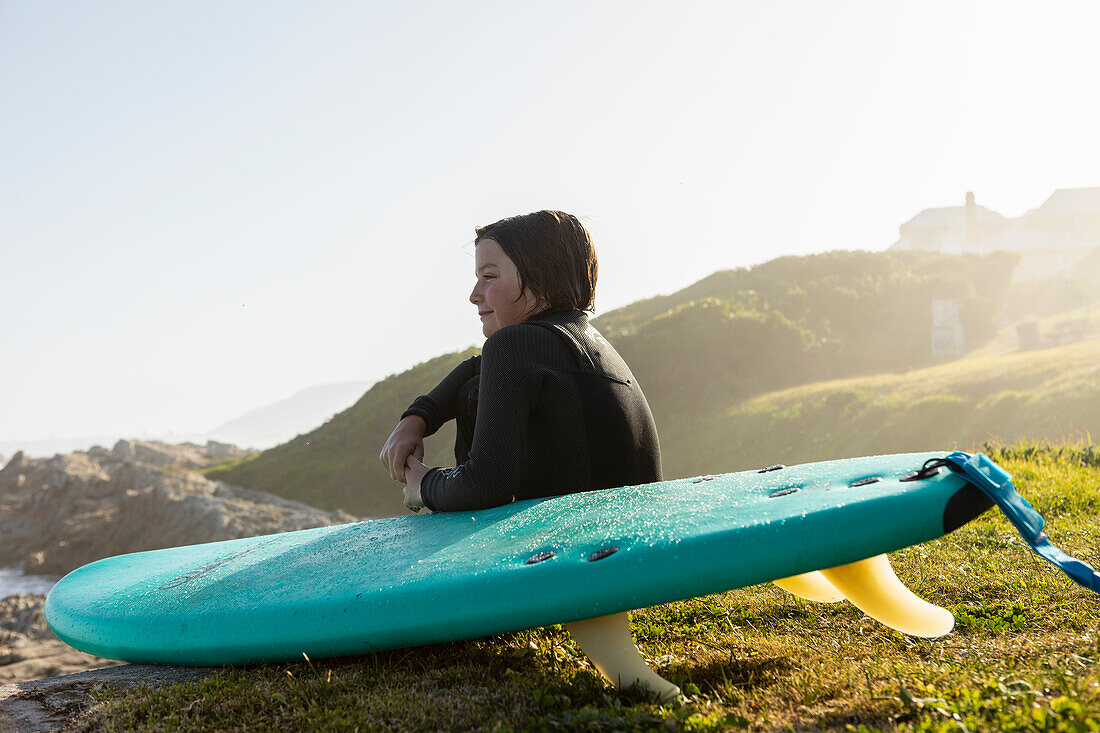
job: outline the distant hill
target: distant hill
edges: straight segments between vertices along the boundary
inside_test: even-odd
[[[297,435],[312,429],[355,401],[370,387],[370,382],[350,381],[315,386],[302,390],[283,400],[252,410],[237,418],[203,433],[202,437],[245,447],[263,449],[285,442]]]
[[[0,441],[0,456],[12,456],[19,450],[29,457],[47,457],[79,450],[86,450],[94,446],[111,446],[120,439],[138,437],[143,440],[161,440],[169,443],[219,441],[243,447],[262,450],[285,442],[299,434],[313,429],[358,399],[371,384],[360,380],[314,386],[300,391],[285,399],[250,411],[211,430],[195,433],[144,434],[140,436],[106,435],[79,437],[64,437],[34,440],[21,440]]]
[[[961,256],[921,252],[833,252],[805,257],[784,257],[752,268],[719,272],[675,293],[643,300],[599,317],[594,323],[625,357],[645,391],[657,420],[667,477],[729,469],[747,460],[737,447],[741,428],[731,416],[734,407],[769,393],[819,381],[886,372],[905,372],[931,365],[931,300],[956,299],[970,350],[989,342],[995,334],[1016,258],[1012,255]],[[388,478],[376,456],[401,412],[417,395],[427,391],[471,351],[439,357],[374,385],[357,403],[322,426],[237,467],[211,475],[230,482],[286,496],[324,508],[341,508],[356,514],[376,516],[401,513],[400,486]],[[429,442],[429,465],[453,465],[451,431]],[[850,455],[861,454],[857,443],[849,443]],[[767,460],[763,449],[749,465]]]

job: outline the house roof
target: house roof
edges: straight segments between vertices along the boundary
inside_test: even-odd
[[[1100,212],[1100,187],[1089,187],[1091,188],[1060,189],[1051,194],[1045,202],[1038,208],[1028,212],[1043,215],[1062,215],[1093,212]]]
[[[904,224],[903,227],[940,227],[961,226],[965,223],[965,206],[931,208],[923,210]],[[981,205],[975,205],[978,223],[993,223],[1006,220],[1004,216]]]

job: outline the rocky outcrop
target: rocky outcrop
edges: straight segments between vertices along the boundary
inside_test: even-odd
[[[176,446],[138,441],[120,441],[110,450],[101,447],[46,459],[30,459],[18,452],[0,472],[0,566],[22,566],[25,573],[61,575],[96,559],[129,552],[273,533],[354,521],[354,517],[344,512],[327,512],[280,497],[211,480],[192,470],[208,465],[215,458],[194,443]],[[225,455],[225,447],[215,446],[218,456]]]
[[[17,594],[0,600],[0,645],[10,641],[9,637],[34,640],[47,638],[52,635],[47,628],[42,608],[44,596],[37,594]]]
[[[69,674],[93,668],[109,667],[120,663],[77,651],[59,640],[47,627],[43,611],[44,595],[16,594],[0,600],[0,684],[25,680]]]
[[[120,693],[139,688],[153,688],[202,680],[222,673],[220,668],[187,668],[129,664],[42,679],[6,684],[0,678],[0,730],[16,733],[40,733],[75,730],[99,730],[95,718],[99,703],[105,689]]]
[[[246,454],[243,450],[229,444],[209,440],[204,447],[193,443],[169,444],[157,441],[119,440],[110,452],[115,459],[128,462],[137,462],[155,466],[170,466],[195,470],[209,466],[212,460]],[[97,447],[88,452],[99,457],[105,455],[104,449]]]
[[[292,500],[207,479],[195,470],[240,452],[231,446],[215,444],[202,447],[192,444],[173,445],[136,441],[120,441],[110,450],[101,447],[46,459],[31,459],[18,452],[0,472],[0,566],[21,566],[27,574],[61,575],[96,559],[129,552],[303,529],[351,521],[356,518],[343,512],[325,512]],[[57,639],[46,626],[43,611],[44,596],[16,594],[0,600],[0,684],[68,674],[118,663],[78,652]]]

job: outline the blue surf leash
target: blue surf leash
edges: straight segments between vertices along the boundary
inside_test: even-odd
[[[921,472],[945,465],[985,493],[1002,511],[1032,550],[1046,560],[1060,569],[1076,583],[1100,594],[1100,574],[1087,563],[1070,556],[1052,544],[1044,531],[1045,523],[1041,515],[1015,490],[1009,474],[982,453],[972,455],[957,450],[941,460],[929,461]]]

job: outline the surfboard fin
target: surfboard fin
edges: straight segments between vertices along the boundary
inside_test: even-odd
[[[897,578],[886,555],[882,554],[853,563],[822,570],[821,575],[856,606],[873,618],[906,634],[928,638],[943,636],[950,632],[954,625],[954,618],[950,611],[930,603],[916,595]]]
[[[830,603],[842,601],[845,596],[818,571],[810,572],[773,581],[780,588],[792,594],[811,601]]]
[[[646,688],[662,702],[673,699],[680,695],[680,688],[659,675],[646,664],[633,640],[630,632],[627,611],[615,614],[563,624],[572,635],[579,646],[603,676],[618,687],[628,687],[635,684]]]

